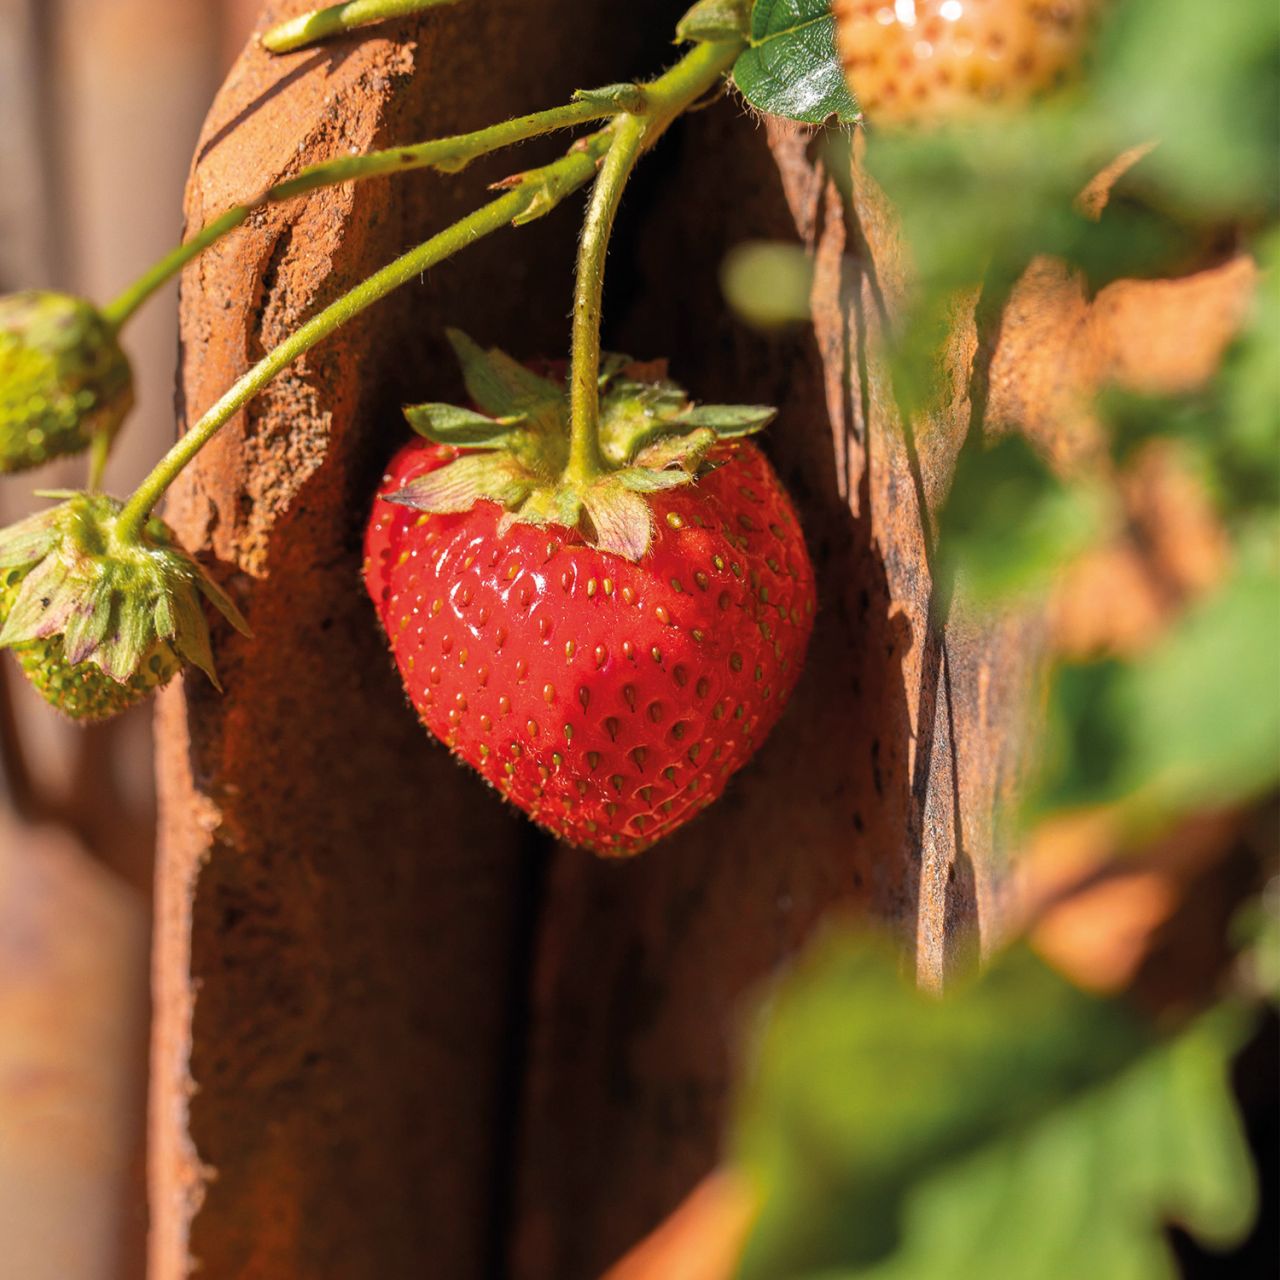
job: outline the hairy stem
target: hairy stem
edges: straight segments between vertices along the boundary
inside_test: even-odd
[[[590,137],[554,163],[521,176],[513,188],[389,264],[311,318],[246,372],[165,455],[125,504],[116,522],[116,536],[126,543],[136,541],[152,509],[185,466],[228,420],[286,367],[336,329],[425,270],[501,227],[547,212],[561,198],[586,184],[596,172],[597,162],[609,144],[611,129]]]
[[[224,212],[152,266],[101,311],[117,331],[147,299],[189,263],[226,234],[243,224],[253,211],[268,204],[284,201],[323,187],[429,167],[457,173],[473,159],[521,141],[610,116],[618,109],[606,99],[586,96],[580,101],[514,118],[477,131],[361,155],[343,157],[309,166],[293,177],[273,185],[251,199]]]
[[[458,0],[349,0],[349,2],[315,10],[278,24],[267,31],[262,38],[263,45],[270,51],[277,54],[293,51],[329,37],[347,32],[356,28],[392,18],[411,15],[436,7],[456,3]]]
[[[605,469],[598,438],[599,398],[599,375],[604,268],[607,249],[623,188],[639,156],[645,133],[643,117],[627,116],[617,125],[614,140],[596,181],[582,230],[577,264],[573,316],[570,379],[570,444],[565,476],[585,485]]]
[[[660,78],[645,86],[645,100],[633,113],[620,116],[614,125],[614,140],[594,186],[580,244],[574,302],[570,380],[570,449],[564,477],[582,486],[605,470],[599,444],[599,385],[600,339],[605,259],[622,191],[640,155],[655,143],[672,121],[718,82],[733,63],[744,44],[739,40],[700,44]]]

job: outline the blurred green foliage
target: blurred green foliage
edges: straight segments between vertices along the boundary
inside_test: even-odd
[[[1170,1042],[1161,1041],[1123,1002],[1087,996],[1023,949],[1008,952],[982,976],[939,1000],[904,982],[892,957],[865,939],[830,935],[780,983],[768,1003],[739,1109],[735,1155],[763,1192],[764,1206],[740,1266],[742,1280],[873,1277],[877,1280],[1076,1280],[1083,1275],[1122,1279],[1173,1275],[1159,1229],[1163,1219],[1176,1220],[1211,1243],[1230,1243],[1247,1228],[1255,1208],[1252,1171],[1230,1098],[1226,1066],[1245,1023],[1237,1011],[1220,1010]]]
[[[1280,606],[1274,566],[1245,567],[1229,584],[1200,602],[1139,662],[1108,661],[1064,666],[1053,686],[1044,776],[1032,799],[1032,814],[1099,804],[1122,804],[1140,836],[1178,816],[1250,800],[1280,783]]]
[[[954,578],[957,587],[970,602],[990,604],[1045,587],[1066,560],[1091,543],[1102,522],[1106,502],[1095,488],[1064,484],[1022,436],[1004,436],[988,448],[966,448],[959,456],[952,488],[940,517],[938,568],[942,579]]]
[[[1254,803],[1280,786],[1280,10],[1273,0],[1116,0],[1084,78],[1039,107],[931,133],[882,133],[868,120],[867,164],[897,207],[917,284],[892,354],[895,395],[909,418],[937,403],[940,344],[959,297],[978,286],[995,303],[1037,254],[1056,254],[1077,268],[1091,290],[1115,278],[1184,274],[1248,248],[1263,269],[1253,315],[1209,385],[1186,395],[1154,397],[1105,390],[1096,407],[1115,466],[1123,469],[1148,440],[1172,440],[1203,480],[1231,538],[1229,577],[1211,594],[1189,601],[1154,647],[1137,656],[1058,665],[1052,676],[1039,771],[1024,817],[1113,805],[1136,841],[1198,811]],[[1239,1238],[1256,1210],[1252,1174],[1226,1079],[1230,1059],[1249,1020],[1242,1004],[1222,1005],[1176,1033],[1155,1031],[1123,1003],[1088,997],[1020,949],[939,1000],[915,991],[867,939],[830,936],[777,984],[763,1010],[737,1106],[733,1158],[755,1178],[764,1205],[740,1267],[743,1280],[1162,1280],[1176,1274],[1162,1232],[1174,1220],[1215,1246]],[[1115,531],[1121,500],[1099,467],[1085,480],[1057,476],[1018,432],[991,440],[980,423],[962,450],[939,524],[938,574],[970,603],[991,608],[1047,589],[1074,555]],[[754,247],[726,272],[726,291],[741,313],[775,322],[806,313],[809,276],[797,253]],[[1275,881],[1270,897],[1247,908],[1246,986],[1274,997],[1280,950]],[[1076,203],[1087,181],[1124,151],[1151,143],[1095,219]]]

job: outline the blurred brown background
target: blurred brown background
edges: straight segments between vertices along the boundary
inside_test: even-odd
[[[88,733],[63,723],[16,679],[7,661],[0,669],[0,1187],[0,1275],[28,1280],[113,1280],[141,1276],[146,1221],[141,1164],[154,804],[148,709]],[[250,28],[258,0],[0,0],[0,291],[51,286],[106,300],[180,237],[182,193],[194,141],[214,91]],[[170,288],[132,324],[125,344],[135,364],[140,408],[109,467],[108,488],[123,493],[173,439],[173,379],[176,348],[176,288]],[[0,521],[7,523],[33,508],[32,489],[80,483],[80,461],[0,482]]]

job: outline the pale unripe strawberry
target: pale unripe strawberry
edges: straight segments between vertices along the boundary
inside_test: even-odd
[[[71,663],[67,660],[62,635],[46,639],[36,639],[12,646],[12,652],[30,682],[45,700],[71,719],[86,723],[108,719],[144,699],[171,680],[183,664],[167,641],[157,640],[143,659],[138,669],[121,684],[92,662]],[[22,569],[0,570],[0,626],[6,620],[26,573]]]
[[[36,467],[55,457],[84,450],[95,436],[113,437],[135,401],[131,368],[113,329],[95,306],[85,300],[52,292],[30,291],[0,297],[0,473]]]
[[[228,596],[180,546],[170,528],[152,516],[141,533],[131,537],[119,531],[120,502],[101,494],[72,494],[64,502],[0,532],[0,648],[10,648],[31,683],[47,701],[74,720],[93,721],[109,718],[168,683],[189,662],[215,677],[202,599],[210,602],[240,630],[247,633],[247,626]]]
[[[848,82],[868,122],[874,126],[931,125],[966,117],[996,105],[1015,106],[1047,92],[1069,79],[1079,64],[1102,0],[834,0],[838,46]]]

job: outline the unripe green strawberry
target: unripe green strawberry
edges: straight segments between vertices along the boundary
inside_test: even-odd
[[[123,684],[117,682],[91,662],[72,664],[66,660],[62,636],[43,640],[34,640],[12,646],[13,655],[32,684],[45,700],[72,719],[88,723],[108,719],[149,696],[152,692],[168,683],[181,668],[181,663],[168,641],[158,640],[144,657],[138,671]],[[7,618],[25,573],[20,568],[6,571],[0,581],[0,626]]]
[[[83,451],[95,436],[113,437],[134,403],[132,370],[111,326],[89,301],[53,292],[30,291],[0,297],[0,473],[38,466],[59,455]]]
[[[10,648],[33,686],[55,708],[79,722],[108,719],[168,683],[187,661],[199,666],[216,683],[201,597],[209,599],[241,631],[248,630],[236,607],[179,545],[169,526],[152,516],[141,539],[130,541],[117,537],[115,525],[122,504],[102,495],[75,494],[62,504],[0,533],[0,647]]]

